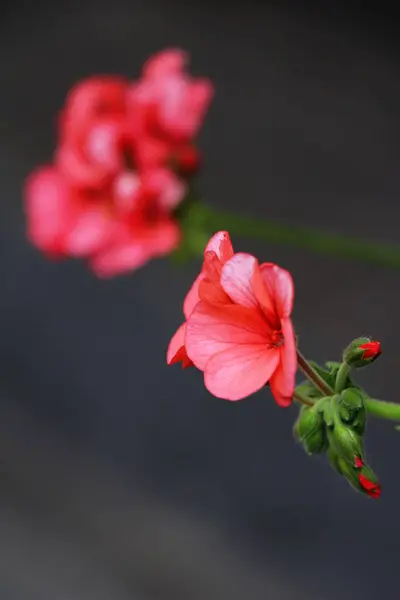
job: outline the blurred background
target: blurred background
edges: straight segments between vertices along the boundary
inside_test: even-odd
[[[217,91],[200,140],[206,164],[199,183],[205,199],[219,207],[399,244],[400,150],[400,59],[395,19],[383,5],[375,12],[335,2],[313,3],[295,2],[139,0],[34,2],[29,6],[17,0],[4,4],[0,24],[0,283],[0,600],[315,600],[395,598],[399,591],[396,561],[400,555],[399,468],[400,435],[389,422],[371,421],[367,440],[368,460],[382,480],[383,494],[378,502],[357,494],[321,459],[310,459],[291,439],[296,409],[279,410],[266,390],[238,404],[216,400],[205,391],[200,372],[165,366],[166,345],[182,318],[182,300],[200,265],[194,263],[178,268],[165,259],[132,274],[101,282],[79,261],[49,262],[26,241],[20,190],[25,177],[36,165],[49,160],[55,145],[55,117],[72,83],[93,73],[120,73],[136,78],[144,61],[154,52],[173,45],[187,49],[192,57],[192,72],[213,79]],[[376,397],[400,400],[397,381],[400,353],[398,342],[399,271],[346,262],[237,238],[234,246],[281,265],[294,273],[297,299],[294,318],[305,354],[320,361],[339,358],[341,349],[354,337],[367,334],[382,341],[384,355],[358,379]]]

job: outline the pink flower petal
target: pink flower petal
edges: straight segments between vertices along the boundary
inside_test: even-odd
[[[258,269],[258,262],[256,258],[248,254],[241,253],[237,253],[223,266],[221,274],[221,285],[224,290],[234,302],[242,306],[250,308],[258,307],[258,301],[252,286],[254,270]]]
[[[188,357],[186,352],[185,345],[186,323],[183,323],[178,329],[171,340],[167,352],[167,364],[171,365],[182,361],[182,367],[185,368],[193,364]]]
[[[206,364],[204,372],[205,387],[216,397],[233,401],[242,399],[261,389],[268,381],[275,371],[279,362],[279,351],[275,349],[269,349],[264,345],[240,344],[212,356]]]
[[[137,145],[135,153],[136,161],[141,168],[154,168],[166,163],[169,157],[170,157],[171,149],[169,144],[163,141],[150,137],[147,133],[147,135],[140,133],[140,141]],[[142,126],[143,124],[139,122],[137,126]]]
[[[147,193],[156,196],[158,204],[164,211],[169,212],[176,208],[183,199],[186,193],[186,185],[177,175],[168,169],[164,168],[155,168],[148,172],[144,177],[144,185]]]
[[[202,123],[213,93],[213,87],[211,83],[206,80],[191,80],[184,74],[178,74],[166,77],[159,81],[159,90],[161,101],[158,106],[158,116],[160,124],[172,139],[178,141],[188,140],[196,136],[199,129]]]
[[[61,135],[71,141],[75,141],[80,137],[90,121],[101,116],[122,115],[125,109],[126,95],[128,87],[127,83],[123,78],[112,76],[94,76],[77,83],[70,91],[66,100],[66,105],[61,117]]]
[[[289,406],[292,402],[295,385],[295,379],[297,368],[297,361],[295,337],[292,324],[290,318],[284,318],[282,321],[282,332],[284,336],[284,344],[280,349],[280,362],[279,366],[270,380],[271,391],[277,403],[283,407]]]
[[[254,270],[252,280],[252,287],[257,301],[272,329],[278,330],[281,328],[280,319],[276,309],[274,295],[271,295],[272,293],[271,289],[266,286],[261,272],[262,264],[261,267]]]
[[[112,188],[113,203],[115,210],[123,216],[131,214],[134,210],[140,209],[142,197],[142,180],[138,173],[130,170],[122,170],[114,180]]]
[[[193,310],[200,300],[199,295],[199,285],[204,276],[201,272],[197,277],[185,298],[183,306],[183,311],[186,319],[188,319],[191,314]]]
[[[87,256],[99,251],[103,247],[110,241],[113,231],[113,224],[109,216],[104,210],[103,206],[99,205],[83,209],[77,215],[65,236],[65,246],[69,255],[77,257]]]
[[[202,267],[202,271],[207,281],[216,284],[220,285],[221,274],[222,268],[222,263],[220,259],[214,251],[205,251],[204,255],[204,259]]]
[[[160,52],[151,57],[145,64],[143,68],[143,75],[146,77],[157,78],[177,73],[183,69],[188,60],[188,55],[184,50],[172,48],[171,49],[167,49]]]
[[[225,231],[219,231],[210,239],[205,249],[205,253],[210,252],[214,252],[223,264],[232,257],[234,253],[232,245],[230,238],[229,233]]]
[[[54,167],[43,167],[32,174],[27,180],[25,188],[25,207],[28,223],[28,235],[32,242],[40,249],[53,254],[60,254],[64,253],[63,235],[67,228],[74,210],[71,204],[70,188]]]
[[[292,277],[289,272],[272,263],[265,263],[260,266],[261,274],[268,293],[274,300],[276,310],[280,318],[289,317],[292,311],[294,296],[294,285]]]
[[[109,178],[110,174],[103,166],[96,163],[89,163],[81,153],[81,149],[74,145],[69,144],[60,146],[56,153],[56,163],[62,174],[71,184],[81,187],[101,188]]]
[[[121,144],[123,129],[123,124],[120,120],[103,119],[93,124],[88,131],[84,144],[83,149],[89,160],[95,164],[101,166],[109,173],[115,173],[124,168],[124,162]]]
[[[270,331],[267,323],[258,313],[250,309],[234,305],[211,305],[205,302],[199,302],[194,309],[187,322],[186,343],[187,354],[198,369],[203,370],[210,357],[219,352],[240,344],[252,345],[259,344],[264,346],[268,344]]]
[[[206,278],[205,278],[200,282],[198,291],[200,299],[205,302],[212,304],[233,304],[230,298],[223,289],[219,283],[218,279],[210,279],[207,274]]]
[[[179,242],[180,232],[178,225],[169,219],[163,219],[149,227],[141,228],[137,230],[131,229],[123,224],[117,224],[113,234],[115,242],[94,256],[91,261],[91,265],[95,273],[100,277],[108,277],[139,268],[152,258],[170,253]]]
[[[90,263],[93,270],[98,277],[104,278],[111,277],[129,271],[134,270],[144,265],[151,257],[147,249],[143,244],[132,241],[131,243],[120,244],[116,244],[98,253],[91,258]]]

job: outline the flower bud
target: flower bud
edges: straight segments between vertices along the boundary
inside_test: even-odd
[[[345,415],[350,414],[348,406],[353,407],[346,404],[346,397],[352,399],[352,395],[348,395],[343,399],[343,394],[334,396],[330,400],[330,420],[328,423],[328,439],[330,448],[340,457],[353,464],[355,456],[363,457],[364,452],[363,441],[361,435],[349,425],[342,421],[340,410],[344,411]],[[340,404],[343,400],[344,404]]]
[[[328,447],[328,443],[325,426],[322,413],[319,411],[318,403],[312,407],[302,406],[299,416],[294,426],[294,435],[302,444],[305,450],[309,455],[325,452]]]
[[[372,498],[379,498],[381,492],[381,488],[378,479],[370,467],[364,463],[362,459],[358,456],[353,457],[353,461],[349,461],[342,457],[337,455],[335,451],[330,447],[328,454],[331,465],[338,473],[345,477],[353,488],[367,495]]]
[[[345,350],[343,353],[343,361],[349,366],[356,368],[361,368],[371,363],[378,358],[381,353],[381,347],[380,342],[371,340],[371,339],[363,336],[352,341],[350,345]]]
[[[364,432],[366,423],[366,412],[364,404],[364,398],[361,392],[355,388],[348,388],[342,392],[337,401],[338,411],[341,422],[351,428],[357,433],[361,435]]]

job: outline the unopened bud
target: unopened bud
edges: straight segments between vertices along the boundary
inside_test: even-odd
[[[334,450],[330,447],[328,454],[330,460],[331,466],[347,480],[353,488],[367,495],[372,498],[379,498],[381,492],[381,488],[378,479],[370,467],[364,463],[362,459],[358,456],[354,456],[352,461],[349,461],[342,457],[337,455]]]
[[[309,455],[325,452],[328,447],[328,441],[323,416],[316,403],[313,407],[307,407],[303,406],[301,410],[298,418],[294,426],[294,435],[302,444],[305,450]]]
[[[380,342],[371,340],[371,339],[363,336],[352,341],[350,345],[345,350],[343,353],[343,361],[348,365],[354,368],[361,368],[375,361],[381,355],[381,346]]]
[[[342,405],[343,394],[331,397],[330,406],[331,427],[328,427],[328,438],[329,444],[333,451],[340,457],[351,463],[354,462],[354,456],[358,456],[362,457],[364,453],[363,442],[361,435],[345,422],[341,419],[341,409],[345,414],[351,416],[346,403],[346,397],[352,399],[352,395],[345,395],[344,404]]]

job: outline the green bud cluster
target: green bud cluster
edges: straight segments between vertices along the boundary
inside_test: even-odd
[[[373,472],[364,460],[364,447],[363,436],[366,424],[366,413],[363,393],[358,389],[354,387],[345,389],[342,393],[320,398],[311,407],[303,406],[294,427],[294,435],[308,454],[327,453],[331,466],[339,473],[356,489],[372,497],[378,497],[380,493],[379,483]]]

